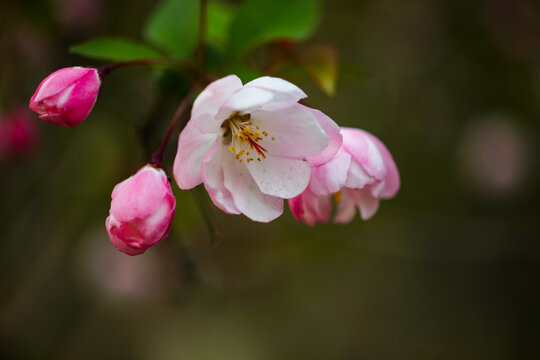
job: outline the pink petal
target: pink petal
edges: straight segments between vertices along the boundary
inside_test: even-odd
[[[29,103],[36,103],[52,96],[56,95],[69,87],[85,75],[92,72],[97,73],[96,69],[81,67],[71,67],[57,70],[51,74],[41,82]],[[37,110],[30,108],[34,111]]]
[[[261,161],[253,161],[245,164],[262,193],[287,199],[297,196],[305,190],[309,182],[311,168],[308,162],[303,160],[284,158],[280,157],[268,156]],[[233,158],[233,153],[229,155]]]
[[[217,80],[208,85],[201,93],[194,102],[191,115],[192,118],[196,118],[203,114],[209,114],[214,117],[217,114],[219,109],[223,104],[233,93],[242,88],[242,81],[235,75],[231,75]]]
[[[385,186],[380,195],[381,198],[391,198],[396,194],[400,187],[400,176],[395,162],[391,154],[384,144],[376,137],[371,134],[368,134],[379,150],[382,154],[384,163],[386,168],[386,175],[384,179]]]
[[[318,155],[312,156],[307,159],[311,164],[315,166],[326,162],[332,159],[334,155],[338,152],[342,144],[342,137],[339,126],[330,118],[320,111],[301,105],[298,105],[303,107],[314,115],[322,129],[327,135],[329,139],[327,147],[320,153]]]
[[[312,226],[316,225],[318,223],[327,223],[330,217],[332,209],[332,203],[331,196],[318,196],[308,190],[302,194],[302,203],[304,208],[303,219],[307,225]]]
[[[291,211],[296,220],[300,222],[303,221],[304,208],[303,205],[302,194],[299,195],[289,200],[288,199],[288,203]]]
[[[197,122],[190,122],[186,126],[179,136],[178,147],[173,167],[173,171],[174,177],[178,185],[182,189],[190,189],[198,185],[202,182],[202,177],[201,173],[202,169],[203,159],[213,143],[219,141],[217,133],[203,133],[197,127]],[[204,118],[208,119],[208,116],[203,115],[198,118]]]
[[[318,195],[330,195],[339,191],[344,185],[347,179],[348,172],[351,162],[351,155],[345,152],[341,151],[335,155],[333,159],[322,165],[312,167],[312,171],[308,189]]]
[[[166,197],[154,211],[151,215],[146,218],[139,226],[139,231],[145,235],[145,240],[140,244],[148,247],[153,245],[165,238],[169,233],[171,223],[174,216],[176,203],[172,194]]]
[[[158,169],[148,164],[131,177],[116,186],[112,194],[110,214],[106,221],[106,227],[112,242],[119,250],[130,255],[135,255],[143,253],[145,249],[157,243],[169,234],[170,227],[174,216],[176,202],[172,193],[168,179],[163,169]]]
[[[224,185],[223,156],[230,155],[223,152],[223,146],[216,140],[206,155],[204,162],[202,175],[205,187],[215,205],[223,211],[230,214],[240,214],[240,211],[236,207],[231,193]]]
[[[283,199],[268,195],[262,193],[249,172],[242,164],[238,163],[233,156],[225,158],[223,166],[224,174],[224,184],[231,193],[233,197],[236,208],[252,220],[262,222],[269,222],[280,216],[283,211]]]
[[[351,161],[346,181],[344,185],[348,188],[355,189],[360,189],[376,181],[376,179],[368,174],[360,164],[355,160],[351,160]]]
[[[344,149],[352,155],[354,160],[358,162],[368,175],[372,176],[379,180],[383,180],[386,174],[386,169],[383,157],[375,143],[374,143],[370,134],[362,130],[349,128],[342,128],[343,144]]]
[[[347,223],[351,221],[354,217],[356,213],[356,207],[354,201],[351,197],[347,189],[343,189],[341,195],[341,201],[338,205],[336,214],[334,218],[334,222],[339,223]]]
[[[53,123],[63,126],[75,126],[84,120],[90,113],[97,99],[101,83],[97,69],[91,68],[73,67],[61,69],[50,75],[42,82],[31,99],[29,106],[31,110],[39,114],[41,119]]]
[[[268,150],[268,154],[276,156],[280,156],[292,158],[302,158],[318,154],[324,150],[328,144],[328,137],[312,114],[303,107],[299,105],[295,105],[290,107],[274,111],[260,111],[252,114],[251,119],[254,125],[260,127],[260,132],[264,131],[268,131],[268,136],[262,136],[261,145]]]
[[[115,224],[117,222],[111,214],[106,220],[106,227],[111,241],[116,248],[120,251],[128,255],[132,256],[139,255],[143,253],[147,250],[147,247],[133,247],[129,246],[126,242],[116,235],[117,229],[118,229]]]
[[[159,206],[168,189],[168,181],[164,171],[150,166],[146,166],[133,176],[118,184],[114,189],[112,194],[111,211],[119,222],[128,222],[137,219],[142,219],[151,215]]]
[[[355,190],[351,191],[351,196],[358,207],[359,207],[362,219],[367,220],[371,218],[377,211],[379,206],[379,198],[375,197],[370,193],[369,189],[363,189],[361,190]]]

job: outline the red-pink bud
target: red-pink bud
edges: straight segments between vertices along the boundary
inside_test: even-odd
[[[176,202],[171,190],[169,182],[164,170],[147,164],[135,174],[117,185],[112,192],[112,199],[109,216],[106,221],[106,226],[110,239],[117,249],[129,255],[136,255],[144,253],[146,249],[159,242],[168,235],[174,214]]]
[[[93,68],[79,67],[62,68],[51,74],[41,82],[31,99],[29,105],[30,109],[38,114],[40,118],[48,122],[63,126],[74,126],[84,121],[91,111],[96,101],[101,84],[101,79],[97,69]]]

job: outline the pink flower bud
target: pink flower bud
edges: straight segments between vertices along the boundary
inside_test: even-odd
[[[106,221],[106,226],[110,239],[117,249],[129,255],[136,255],[144,253],[146,249],[159,242],[168,235],[174,214],[176,202],[171,190],[169,182],[164,170],[147,164],[132,176],[119,184],[113,189],[110,214]]]
[[[30,109],[38,114],[40,118],[48,122],[63,126],[74,126],[82,122],[90,113],[96,101],[101,84],[101,79],[97,69],[93,68],[79,67],[62,68],[51,74],[41,82],[31,99],[29,105]]]

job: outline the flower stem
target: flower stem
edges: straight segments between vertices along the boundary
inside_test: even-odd
[[[164,152],[169,141],[174,131],[180,122],[181,119],[190,104],[194,94],[199,87],[196,82],[191,88],[181,102],[176,111],[174,115],[162,141],[159,147],[153,154],[150,163],[152,164],[161,165],[162,160]]]
[[[215,245],[221,243],[222,238],[222,234],[219,229],[218,222],[213,215],[212,211],[212,207],[209,203],[208,198],[204,194],[204,190],[200,187],[196,187],[194,193],[194,198],[204,222],[207,228],[210,240],[210,244]]]
[[[159,58],[143,59],[120,62],[115,64],[102,66],[102,67],[98,69],[98,73],[102,78],[107,75],[112,71],[121,68],[131,66],[144,65],[167,64],[176,64],[180,66],[192,69],[196,69],[197,68],[196,64],[188,61],[184,61],[173,58],[163,57],[165,58]]]

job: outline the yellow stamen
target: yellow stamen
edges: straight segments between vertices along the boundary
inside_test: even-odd
[[[335,203],[339,205],[342,201],[342,193],[343,192],[339,191],[334,194],[334,199]]]
[[[243,162],[243,155],[246,155],[246,162],[248,163],[255,160],[255,157],[250,157],[251,152],[255,150],[257,154],[254,154],[259,162],[266,158],[266,153],[267,151],[261,141],[263,140],[263,136],[269,136],[268,132],[263,130],[258,126],[253,125],[250,114],[242,114],[237,112],[233,114],[223,122],[221,126],[223,130],[223,137],[228,138],[229,140],[228,148],[231,153],[235,154],[235,158],[240,162]]]

